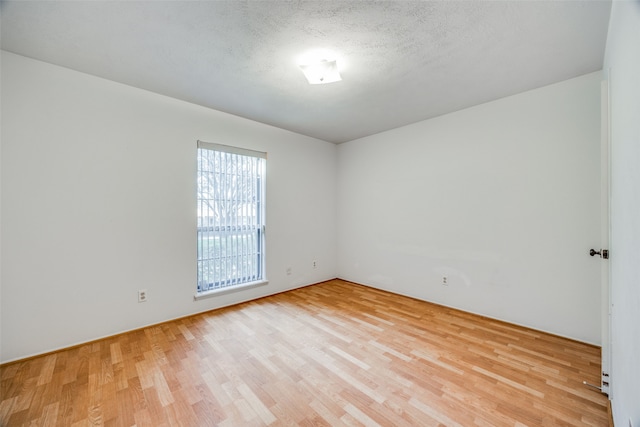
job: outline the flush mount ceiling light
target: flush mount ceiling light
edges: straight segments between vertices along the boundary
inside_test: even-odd
[[[323,84],[341,81],[340,71],[343,71],[345,64],[344,58],[338,53],[330,49],[322,48],[317,48],[306,51],[298,57],[296,63],[301,69],[310,84]]]
[[[312,63],[301,65],[300,66],[305,76],[310,84],[323,84],[335,82],[342,80],[335,60],[331,61],[324,59]]]

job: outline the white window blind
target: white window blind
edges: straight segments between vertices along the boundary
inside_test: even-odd
[[[217,291],[264,281],[264,198],[266,153],[198,141],[197,158],[197,231],[197,294]]]

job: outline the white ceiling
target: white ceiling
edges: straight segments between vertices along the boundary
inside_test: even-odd
[[[344,142],[602,69],[611,2],[607,1],[324,1],[4,1],[0,4],[2,48],[12,52],[223,111],[335,143]],[[309,85],[296,64],[297,56],[312,48],[332,48],[341,59],[343,81],[325,85]]]

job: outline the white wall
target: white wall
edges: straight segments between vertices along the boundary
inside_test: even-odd
[[[615,425],[627,427],[631,418],[635,426],[640,426],[640,120],[640,1],[630,2],[614,1],[612,6],[604,69],[611,70],[610,80],[611,118],[611,163],[612,167],[611,208],[611,234],[612,334],[612,403]]]
[[[2,52],[2,283],[1,320],[2,352],[0,360],[4,362],[167,320],[335,277],[335,227],[336,146],[332,144],[23,57]],[[228,144],[268,152],[267,177],[267,266],[269,285],[194,302],[196,267],[195,155],[197,139]],[[149,302],[137,304],[137,289],[148,288]],[[290,277],[285,274],[287,266],[293,268]],[[311,269],[313,259],[319,263],[317,269]]]
[[[2,56],[2,272],[1,329],[3,362],[335,277],[339,277],[599,344],[599,264],[585,254],[599,243],[599,72],[352,142],[337,146],[282,130],[5,52]],[[227,143],[268,152],[268,286],[194,302],[195,272],[195,140]],[[136,291],[147,287],[150,302],[137,304]],[[448,276],[449,286],[440,285],[442,275]],[[311,269],[311,260],[318,260],[318,269]]]
[[[338,152],[339,175],[338,208],[338,277],[596,344],[600,343],[600,261],[588,256],[588,249],[599,246],[600,73],[599,72],[340,145]],[[441,284],[442,276],[448,276],[448,287]]]

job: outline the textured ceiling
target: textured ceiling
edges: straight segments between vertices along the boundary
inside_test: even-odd
[[[607,1],[382,1],[5,1],[0,4],[2,49],[223,111],[332,142],[344,142],[602,69],[611,3]],[[295,62],[298,56],[312,48],[331,48],[341,59],[343,81],[325,85],[309,85]]]

